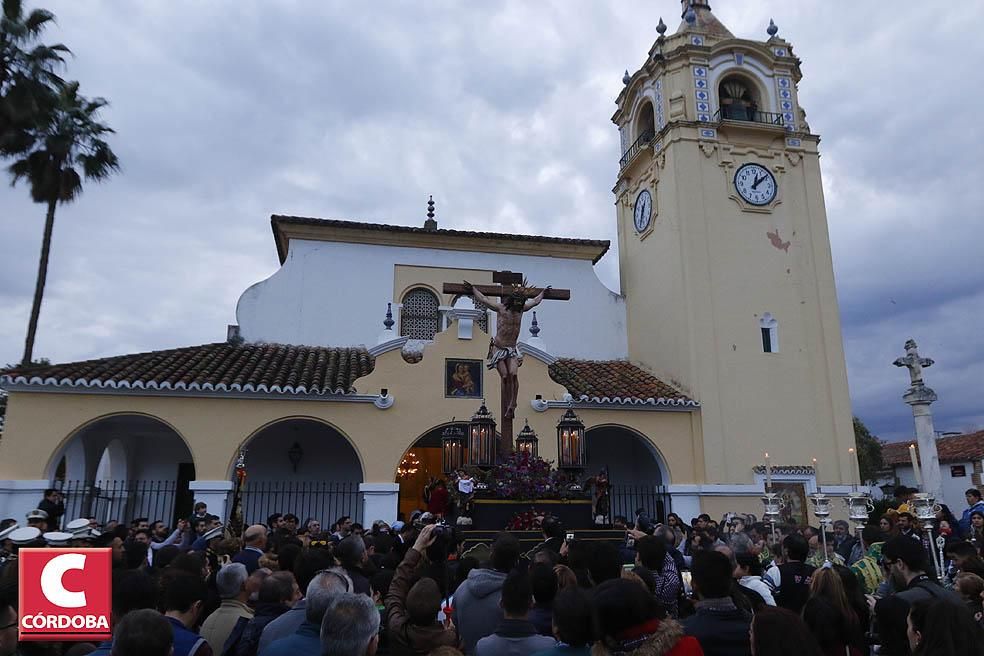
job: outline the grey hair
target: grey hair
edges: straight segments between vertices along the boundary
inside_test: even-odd
[[[306,620],[311,623],[320,625],[328,608],[338,594],[354,591],[354,585],[348,574],[341,567],[335,567],[319,573],[312,579],[307,587],[305,595],[306,600],[305,605]]]
[[[370,642],[378,633],[380,622],[380,615],[372,599],[366,595],[346,592],[335,596],[326,612],[321,625],[321,656],[364,656]]]
[[[248,571],[244,565],[240,563],[232,563],[224,566],[217,572],[215,581],[217,590],[221,599],[232,599],[239,595],[242,590],[245,583],[249,577]]]
[[[744,533],[734,533],[729,540],[729,545],[735,554],[747,553],[751,551],[753,545],[751,539]]]

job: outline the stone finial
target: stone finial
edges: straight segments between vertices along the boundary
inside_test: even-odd
[[[424,229],[432,231],[437,229],[437,223],[435,219],[435,204],[433,200],[433,195],[429,196],[427,216],[428,217],[424,224]]]
[[[688,6],[684,14],[684,20],[691,26],[695,24],[697,20],[696,12],[693,7],[692,3],[688,5]]]
[[[656,29],[659,35],[662,37],[668,29],[666,24],[664,22],[662,17],[660,17],[659,22]]]
[[[631,77],[626,69],[622,79],[622,81],[624,85],[628,85],[631,79]]]
[[[395,324],[392,313],[391,303],[387,303],[387,309],[383,323],[386,330],[391,330]]]
[[[533,338],[537,338],[540,332],[540,330],[536,314],[536,311],[533,311],[531,324],[529,330]]]
[[[774,22],[774,20],[770,18],[770,21],[767,30],[768,35],[771,37],[775,37],[778,32],[778,28]]]

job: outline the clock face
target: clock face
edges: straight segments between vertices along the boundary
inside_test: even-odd
[[[643,190],[637,196],[634,206],[634,224],[636,231],[640,233],[645,231],[650,226],[652,215],[652,198],[648,190]]]
[[[767,205],[773,201],[777,194],[777,183],[775,178],[769,170],[760,164],[743,164],[737,171],[734,177],[734,185],[740,196],[749,204],[759,206]]]

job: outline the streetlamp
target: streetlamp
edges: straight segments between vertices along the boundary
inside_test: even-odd
[[[465,463],[465,431],[459,426],[454,424],[450,424],[443,430],[442,436],[443,474],[448,475],[462,468]]]
[[[516,452],[525,453],[531,458],[537,457],[538,453],[538,438],[536,432],[530,427],[527,419],[525,425],[516,438]]]
[[[558,468],[568,470],[583,470],[585,466],[585,452],[584,439],[585,427],[583,423],[575,413],[570,405],[557,425],[558,455]]]
[[[472,417],[469,423],[469,436],[468,455],[470,464],[482,468],[490,468],[495,465],[496,447],[496,425],[493,415],[487,408],[483,399],[482,405]]]
[[[297,468],[303,457],[304,451],[298,442],[294,442],[292,446],[288,450],[287,455],[295,473],[297,472]]]

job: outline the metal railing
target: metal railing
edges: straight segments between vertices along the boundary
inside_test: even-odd
[[[634,520],[636,511],[641,508],[645,510],[651,519],[658,522],[665,522],[666,516],[671,510],[671,497],[664,486],[640,485],[613,485],[610,489],[611,517],[623,516],[627,518],[630,523]]]
[[[111,520],[128,523],[136,518],[147,517],[150,521],[161,520],[173,527],[178,514],[187,515],[191,512],[192,494],[186,484],[182,485],[173,480],[121,480],[87,481],[75,480],[53,485],[64,493],[65,512],[62,523],[81,517],[95,518],[101,525]]]
[[[362,521],[362,496],[357,482],[281,481],[247,481],[242,491],[242,512],[245,525],[266,522],[269,515],[276,513],[294,513],[302,523],[309,517],[319,520],[326,531],[339,516],[348,515],[356,522]],[[232,513],[232,506],[228,505],[228,512]]]
[[[642,133],[626,150],[620,160],[620,169],[628,165],[641,150],[649,146],[655,135],[654,130],[650,129]]]
[[[784,127],[784,121],[782,113],[766,112],[749,107],[734,107],[722,111],[720,107],[714,115],[715,121],[725,120],[766,124],[780,127]]]

